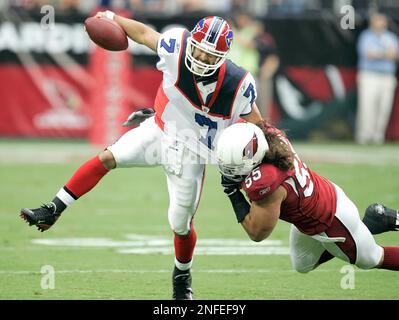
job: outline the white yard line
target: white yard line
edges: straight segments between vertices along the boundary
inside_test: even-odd
[[[69,238],[33,239],[32,243],[36,245],[44,246],[88,248],[115,248],[115,252],[125,254],[134,254],[147,255],[152,254],[173,255],[173,241],[169,238],[154,236],[133,234],[129,234],[124,237],[129,240],[116,240],[109,238]],[[289,248],[283,245],[282,240],[267,240],[257,243],[248,240],[234,239],[207,239],[199,240],[196,247],[196,255],[289,255]]]
[[[399,165],[399,145],[365,146],[360,146],[355,144],[303,143],[294,141],[294,147],[304,161],[315,161],[325,163],[360,164],[367,164],[376,165],[387,164],[395,166]],[[0,141],[0,148],[13,151],[5,153],[0,153],[0,163],[67,163],[73,161],[81,161],[98,153],[101,148],[80,142],[75,143],[71,142],[61,142],[57,143],[41,142],[5,141]]]
[[[101,269],[93,270],[71,269],[67,269],[59,270],[55,269],[55,273],[62,274],[85,273],[134,273],[138,274],[153,273],[169,273],[172,271],[168,269],[148,270],[120,269]],[[197,269],[193,268],[191,272],[196,273],[229,273],[233,274],[238,273],[244,274],[249,273],[298,273],[291,269],[226,269]],[[0,274],[41,274],[40,271],[34,270],[0,270]],[[318,269],[311,271],[311,273],[320,272],[324,273],[327,272],[333,272],[340,273],[341,266],[334,269]],[[377,269],[373,270],[364,270],[355,268],[355,272],[373,272],[371,271],[384,272],[388,270]]]

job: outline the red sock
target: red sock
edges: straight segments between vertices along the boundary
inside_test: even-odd
[[[76,200],[77,199],[91,190],[103,177],[109,170],[105,168],[103,164],[100,160],[98,156],[96,156],[80,166],[70,179],[65,186],[72,194]]]
[[[184,236],[180,236],[176,234],[174,236],[174,240],[175,256],[177,260],[181,263],[187,263],[191,261],[193,256],[194,250],[196,244],[197,236],[194,228],[191,224],[191,229],[189,234]]]
[[[384,251],[384,259],[382,265],[378,268],[391,270],[395,270],[399,271],[399,247],[383,247]]]

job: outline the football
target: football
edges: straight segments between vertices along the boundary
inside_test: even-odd
[[[107,50],[114,51],[119,51],[127,49],[128,45],[128,40],[126,34],[120,25],[116,22],[112,20],[105,17],[100,18],[94,17],[90,17],[85,20],[85,29],[89,36],[91,40],[99,46]]]

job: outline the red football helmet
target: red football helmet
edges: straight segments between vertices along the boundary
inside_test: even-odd
[[[233,39],[233,31],[227,22],[222,18],[215,16],[211,16],[201,19],[195,26],[187,40],[186,56],[185,61],[186,66],[193,74],[200,76],[209,76],[215,73],[218,68],[223,64],[231,47]],[[209,64],[194,58],[193,54],[196,47],[197,48],[207,53],[217,57],[215,64]]]

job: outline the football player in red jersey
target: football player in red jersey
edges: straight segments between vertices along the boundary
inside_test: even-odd
[[[216,142],[223,130],[241,118],[256,123],[262,119],[255,102],[256,98],[256,83],[251,74],[228,59],[227,55],[233,42],[233,31],[227,22],[220,17],[214,16],[205,17],[198,22],[191,32],[184,28],[173,28],[161,33],[138,21],[119,16],[110,11],[96,13],[96,17],[112,19],[118,23],[132,40],[147,47],[157,53],[159,59],[156,66],[164,75],[158,90],[154,105],[155,112],[150,109],[138,111],[128,118],[128,123],[136,124],[145,119],[139,126],[130,130],[99,154],[80,166],[50,202],[36,209],[22,208],[20,215],[31,225],[37,226],[39,230],[44,231],[51,227],[67,207],[91,190],[112,168],[162,166],[166,176],[169,195],[168,221],[174,234],[175,259],[172,279],[174,299],[193,299],[191,268],[197,236],[194,227],[194,217],[200,201],[205,171],[205,163],[216,163],[215,148]]]
[[[363,269],[379,268],[399,271],[399,247],[383,247],[377,244],[369,229],[374,229],[378,226],[380,232],[399,229],[398,211],[380,205],[377,210],[375,205],[369,207],[369,219],[367,227],[360,219],[358,209],[339,186],[310,170],[298,156],[284,133],[263,121],[259,126],[249,123],[234,124],[224,131],[217,144],[217,152],[224,190],[231,201],[238,221],[253,241],[262,241],[270,235],[279,219],[292,223],[290,234],[291,261],[295,270],[302,273],[309,272],[322,263],[336,257],[355,265]],[[249,204],[240,190],[241,186],[251,202]]]

